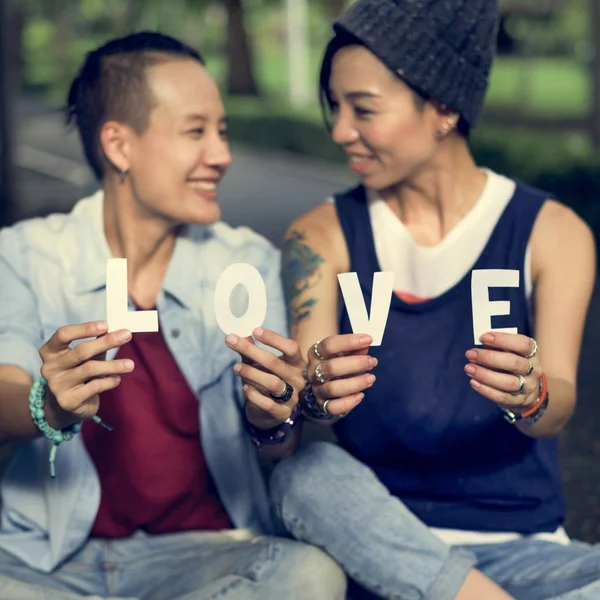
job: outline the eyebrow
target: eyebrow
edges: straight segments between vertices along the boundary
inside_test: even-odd
[[[187,122],[191,122],[200,121],[205,122],[209,120],[206,116],[198,113],[193,113],[195,114],[189,114],[185,117],[185,121]],[[219,119],[219,123],[227,123],[227,116],[223,116]]]
[[[352,100],[369,99],[378,99],[382,97],[378,94],[373,93],[365,91],[352,91],[345,94],[346,99]]]

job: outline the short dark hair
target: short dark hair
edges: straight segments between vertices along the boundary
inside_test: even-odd
[[[189,46],[173,38],[157,32],[144,31],[111,40],[95,50],[88,53],[80,70],[70,86],[66,110],[68,124],[74,123],[78,130],[86,158],[99,181],[104,177],[106,162],[100,144],[99,134],[104,123],[113,119],[131,126],[137,133],[142,133],[148,125],[151,110],[154,106],[154,100],[148,85],[145,71],[147,67],[179,58],[187,58],[204,65],[204,61],[198,52]]]
[[[322,61],[319,77],[319,98],[323,117],[326,127],[331,131],[331,113],[332,101],[330,87],[330,81],[334,56],[341,49],[352,45],[356,45],[368,48],[362,41],[350,33],[344,31],[340,31],[331,39],[326,47]],[[422,111],[427,103],[431,98],[426,94],[400,77],[398,74],[394,73],[395,76],[400,78],[412,91],[415,106],[418,111]],[[468,123],[460,116],[457,127],[457,131],[468,140],[470,130]]]

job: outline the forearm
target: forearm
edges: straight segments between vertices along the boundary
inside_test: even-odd
[[[37,437],[40,433],[33,423],[29,409],[29,394],[30,386],[23,383],[17,383],[0,381],[0,444],[4,444],[12,441],[20,441]]]
[[[521,432],[528,436],[533,438],[548,439],[552,438],[559,434],[569,421],[574,411],[576,400],[575,386],[572,383],[565,380],[554,378],[548,378],[547,382],[549,399],[548,406],[545,412],[542,416],[536,423],[530,424],[518,421],[516,425]]]
[[[41,433],[34,424],[29,407],[29,396],[31,384],[25,382],[23,377],[23,382],[7,381],[0,380],[0,445],[16,441],[22,441],[39,437]],[[72,416],[61,410],[51,394],[47,394],[44,409],[46,420],[50,426],[56,429],[62,429],[73,422]]]

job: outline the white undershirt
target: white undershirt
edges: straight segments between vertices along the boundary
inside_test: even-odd
[[[458,283],[473,266],[485,247],[501,215],[513,196],[516,186],[514,181],[483,168],[487,178],[484,190],[474,206],[444,238],[440,243],[434,246],[420,246],[415,243],[409,231],[384,200],[372,193],[368,193],[369,209],[378,260],[382,270],[396,272],[394,289],[397,293],[410,295],[424,300],[437,297]],[[529,246],[525,260],[525,294],[530,299],[532,289]]]
[[[408,230],[385,201],[372,192],[368,192],[369,211],[379,265],[383,271],[395,271],[395,293],[409,301],[425,300],[439,296],[457,284],[474,265],[485,247],[502,213],[514,195],[516,185],[513,181],[490,170],[482,169],[487,178],[483,192],[472,209],[445,237],[438,245],[424,247],[416,244]],[[450,545],[462,545],[506,542],[522,537],[520,533],[500,532],[484,532],[431,528],[436,535]],[[530,248],[528,244],[524,267],[525,291],[527,302],[531,300],[532,286]],[[529,537],[565,544],[570,542],[565,530],[561,527],[553,533],[536,534]]]

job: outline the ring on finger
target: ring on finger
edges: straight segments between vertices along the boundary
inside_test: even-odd
[[[520,385],[518,390],[514,392],[511,392],[513,396],[519,395],[522,393],[525,387],[526,381],[523,375],[517,375],[515,376],[519,378]]]
[[[323,385],[327,380],[324,375],[322,371],[322,365],[320,362],[315,369],[315,374],[314,372],[315,377],[320,384]]]
[[[530,376],[534,369],[533,363],[530,360],[529,362],[529,366],[528,370],[522,375],[525,377]]]
[[[328,411],[328,407],[327,409],[328,404],[330,401],[330,399],[328,399],[324,401],[322,408],[323,412],[328,416],[332,416]]]
[[[313,346],[313,351],[316,357],[320,360],[325,360],[325,357],[322,356],[319,351],[319,346],[322,340],[318,340]]]
[[[287,382],[283,382],[285,386],[284,390],[281,394],[277,395],[277,394],[270,393],[270,397],[274,400],[278,402],[284,403],[288,402],[291,398],[294,392],[294,388]]]
[[[533,343],[533,347],[531,351],[528,355],[525,356],[525,358],[529,359],[536,355],[537,351],[537,343],[535,339],[531,338],[530,338]]]

